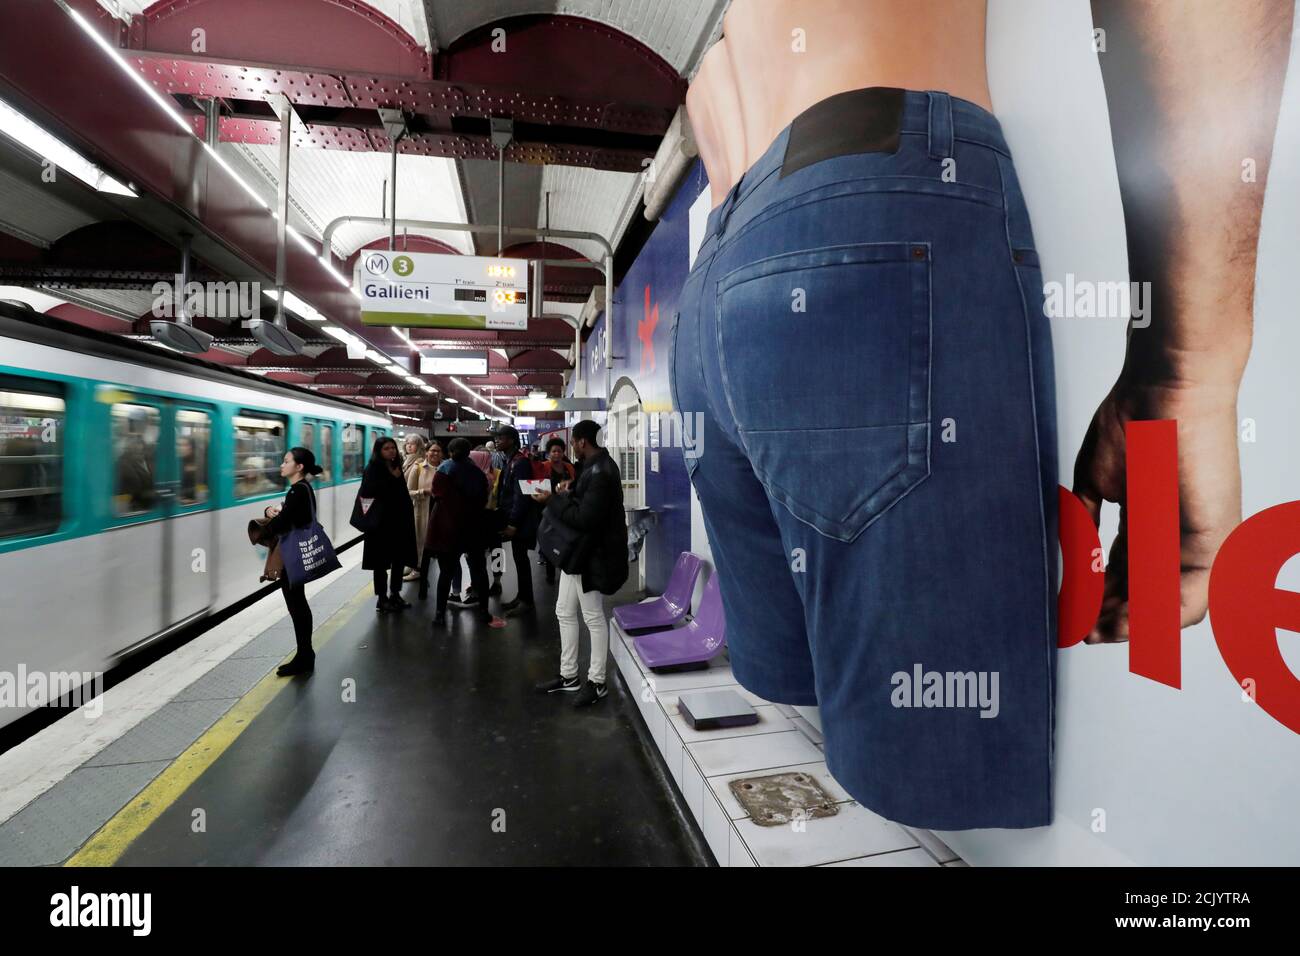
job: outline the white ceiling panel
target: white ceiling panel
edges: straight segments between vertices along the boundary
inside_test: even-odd
[[[599,170],[581,167],[546,166],[543,173],[542,196],[539,202],[538,226],[544,225],[545,195],[550,194],[550,228],[592,232],[604,237],[616,247],[627,217],[626,210],[635,191],[640,188],[642,174]],[[594,261],[600,262],[605,253],[599,244],[591,240],[557,239]]]
[[[0,231],[11,234],[20,239],[40,245],[47,246],[72,231],[97,220],[55,197],[50,189],[44,187],[39,179],[25,180],[6,173],[0,173]]]
[[[477,3],[458,0],[435,0],[433,34],[442,48],[477,27],[504,18],[524,15],[556,14],[580,17],[604,23],[632,36],[654,50],[680,74],[687,75],[692,72],[701,47],[720,19],[729,0],[483,0]]]
[[[423,0],[361,0],[364,4],[387,16],[422,44],[426,50],[430,47],[428,29],[426,24]],[[157,0],[98,0],[99,4],[113,15],[124,21],[129,21],[131,16],[143,14],[146,9],[154,4]]]
[[[391,156],[385,153],[314,149],[296,149],[290,159],[290,195],[317,241],[330,221],[344,215],[381,216],[383,209],[384,183],[391,173]],[[454,159],[399,154],[397,180],[397,215],[402,218],[464,223],[466,218]],[[344,258],[369,241],[389,234],[386,226],[357,224],[341,226],[333,235],[334,253]],[[247,145],[241,148],[262,171],[269,182],[278,184],[279,155],[277,146]],[[410,234],[426,235],[442,241],[466,254],[474,251],[468,233],[411,228]]]

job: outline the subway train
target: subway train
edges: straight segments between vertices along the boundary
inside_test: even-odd
[[[296,445],[312,448],[325,471],[316,481],[322,523],[338,547],[357,536],[347,521],[372,440],[392,432],[391,418],[359,405],[92,330],[0,303],[0,573],[5,605],[0,630],[0,672],[54,675],[102,672],[138,650],[259,591],[262,562],[248,542],[246,523],[285,494],[279,468],[285,450]],[[0,707],[0,727],[31,708]]]

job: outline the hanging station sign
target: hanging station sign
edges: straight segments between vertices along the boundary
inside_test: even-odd
[[[488,374],[489,360],[487,351],[457,350],[422,350],[420,354],[420,373],[438,375],[460,375],[479,376]]]
[[[356,269],[356,286],[361,298],[361,318],[365,325],[498,330],[526,330],[528,314],[527,294],[528,260],[444,254],[368,251],[359,258]]]

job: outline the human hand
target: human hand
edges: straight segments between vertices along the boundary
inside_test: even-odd
[[[269,519],[276,517],[282,510],[281,506],[277,505],[273,505],[267,507],[264,511],[264,516]]]
[[[551,492],[543,490],[539,490],[532,495],[533,500],[543,504],[551,497]]]
[[[560,482],[556,485],[555,491],[561,493],[568,492],[572,483],[572,479],[567,479]]]
[[[1101,611],[1097,623],[1085,639],[1087,643],[1106,643],[1129,640],[1125,426],[1128,421],[1175,420],[1177,425],[1180,514],[1180,587],[1181,627],[1186,627],[1201,621],[1207,612],[1209,571],[1221,543],[1241,521],[1241,481],[1237,440],[1236,383],[1204,384],[1137,384],[1122,376],[1095,412],[1076,460],[1073,489],[1098,524],[1103,500],[1120,503],[1120,530],[1112,546],[1106,571]]]
[[[512,538],[515,534],[517,529],[513,526],[507,526],[502,533],[502,538],[508,540]]]

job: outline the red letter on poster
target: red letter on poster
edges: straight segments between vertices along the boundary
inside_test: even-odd
[[[1081,642],[1088,634],[1096,622],[1101,606],[1104,588],[1104,566],[1094,570],[1094,553],[1101,548],[1098,532],[1085,506],[1072,492],[1058,485],[1059,535],[1062,557],[1062,580],[1058,603],[1058,647],[1065,648]]]
[[[1281,567],[1300,550],[1300,502],[1292,502],[1268,508],[1243,522],[1225,540],[1214,563],[1209,584],[1209,608],[1214,636],[1222,657],[1240,686],[1247,680],[1253,681],[1255,703],[1293,732],[1300,734],[1300,682],[1280,654],[1275,628],[1300,632],[1300,593],[1274,587]]]
[[[1126,425],[1127,501],[1126,511],[1129,559],[1129,671],[1178,689],[1181,685],[1180,537],[1176,421],[1132,421]]]

